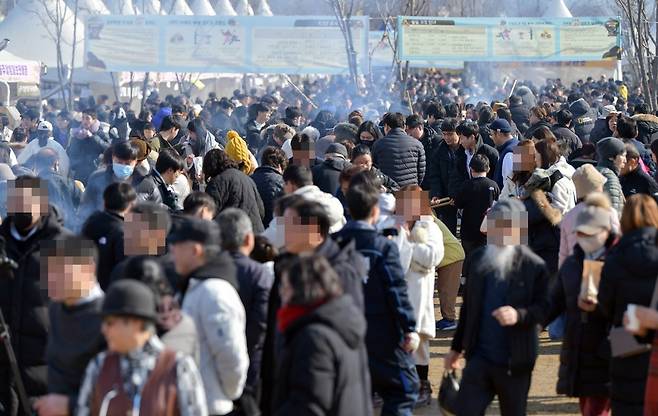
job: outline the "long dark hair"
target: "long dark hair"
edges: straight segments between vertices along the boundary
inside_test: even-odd
[[[207,181],[220,174],[226,170],[232,168],[237,169],[238,165],[236,162],[229,158],[227,154],[221,149],[211,149],[205,156],[203,160],[203,168],[202,170],[206,180]]]
[[[196,118],[189,122],[187,126],[189,132],[194,132],[197,136],[196,140],[189,140],[195,154],[200,154],[200,144],[206,137],[208,132],[204,121],[200,118]]]

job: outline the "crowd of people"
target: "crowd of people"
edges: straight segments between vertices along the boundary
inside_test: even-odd
[[[185,96],[150,96],[139,113],[104,96],[77,101],[76,111],[58,111],[55,101],[38,108],[21,107],[20,126],[3,126],[0,145],[0,279],[0,304],[17,364],[14,372],[8,348],[0,347],[0,413],[14,415],[32,411],[40,415],[371,415],[411,415],[417,407],[429,405],[439,380],[430,380],[430,342],[440,331],[455,331],[449,353],[444,357],[446,372],[464,367],[455,401],[438,400],[457,415],[482,415],[496,396],[503,415],[524,415],[541,330],[562,343],[556,393],[579,398],[583,416],[658,414],[658,309],[658,121],[639,90],[604,77],[564,85],[558,78],[539,86],[516,82],[511,92],[498,87],[487,101],[476,84],[432,71],[408,77],[401,100],[384,93],[354,93],[340,76],[304,82],[300,90],[279,86],[194,101]],[[435,313],[435,289],[440,313]]]

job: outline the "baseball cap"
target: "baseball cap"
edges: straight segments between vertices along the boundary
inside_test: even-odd
[[[609,115],[614,114],[620,114],[621,112],[617,110],[615,106],[613,105],[606,105],[601,108],[601,118],[604,119],[608,117]]]
[[[51,123],[47,121],[40,121],[37,127],[38,132],[39,131],[53,131],[53,128]]]
[[[499,118],[495,120],[490,124],[490,129],[494,131],[498,131],[502,133],[511,133],[512,131],[511,127],[508,121],[504,119]]]

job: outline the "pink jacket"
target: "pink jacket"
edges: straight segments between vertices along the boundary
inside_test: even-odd
[[[560,226],[560,242],[558,267],[560,267],[567,257],[573,253],[573,249],[576,243],[576,234],[575,230],[576,219],[579,213],[585,206],[584,202],[580,202],[563,216]],[[611,229],[613,233],[620,234],[620,222],[616,211],[612,208],[610,208]]]

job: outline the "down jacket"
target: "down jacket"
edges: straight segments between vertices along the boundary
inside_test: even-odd
[[[573,124],[575,133],[580,138],[582,143],[588,143],[590,140],[590,134],[598,117],[597,112],[591,108],[585,100],[581,98],[570,104],[569,109],[573,115]]]
[[[263,203],[255,183],[246,175],[237,169],[230,168],[217,175],[208,182],[205,192],[215,199],[218,213],[227,208],[232,207],[242,209],[250,218],[255,233],[261,233],[264,229],[262,219],[265,213]]]
[[[623,235],[617,246],[610,251],[603,267],[598,297],[599,308],[615,328],[622,325],[623,316],[628,304],[649,306],[658,273],[658,231],[650,226],[634,230]],[[646,382],[649,365],[650,351],[625,358],[612,358],[610,365],[611,388],[610,392],[613,414],[626,415],[642,415]],[[651,342],[651,336],[647,338],[638,342]]]
[[[413,184],[420,185],[425,177],[426,167],[426,156],[423,146],[420,141],[409,136],[400,128],[395,128],[390,131],[388,135],[383,138],[376,141],[373,146],[372,151],[373,162],[375,166],[394,181],[401,187]]]
[[[618,170],[611,161],[603,160],[598,163],[596,168],[606,179],[604,186],[604,191],[610,199],[612,207],[615,209],[619,217],[621,217],[623,207],[625,203],[625,199],[618,175]]]
[[[637,114],[632,117],[637,123],[638,131],[638,135],[637,140],[641,142],[642,144],[647,145],[651,144],[654,140],[658,138],[658,117],[650,114]]]
[[[259,166],[250,177],[256,185],[259,194],[263,202],[264,212],[263,224],[268,225],[271,221],[273,217],[274,204],[277,199],[284,195],[284,182],[282,173],[273,167],[269,166]]]

